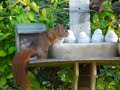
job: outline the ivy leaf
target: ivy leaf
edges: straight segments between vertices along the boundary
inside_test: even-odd
[[[15,46],[13,46],[8,49],[8,54],[12,54],[15,50],[16,49]]]
[[[47,15],[46,9],[44,7],[42,10],[42,15],[46,17]]]
[[[32,21],[35,21],[34,16],[34,12],[28,12],[27,14],[29,19]]]
[[[7,55],[7,53],[3,50],[1,48],[0,52],[0,56],[3,57]]]

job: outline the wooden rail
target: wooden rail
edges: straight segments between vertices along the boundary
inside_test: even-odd
[[[110,58],[102,57],[90,57],[88,58],[72,59],[51,59],[35,60],[30,60],[28,66],[31,67],[38,67],[36,66],[43,67],[51,67],[60,66],[62,64],[66,64],[73,65],[74,67],[74,74],[72,84],[72,90],[95,90],[96,79],[97,73],[97,65],[115,65],[120,64],[120,57],[108,57]]]
[[[30,67],[39,66],[55,66],[53,65],[57,66],[55,65],[66,64],[81,63],[86,63],[87,64],[92,63],[96,63],[96,65],[113,65],[120,64],[120,57],[111,57],[105,58],[107,57],[103,58],[105,57],[88,57],[90,58],[86,58],[74,59],[49,59],[37,60],[33,60],[29,61],[29,65]]]

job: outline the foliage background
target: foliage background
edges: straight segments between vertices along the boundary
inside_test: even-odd
[[[68,0],[5,0],[1,0],[0,3],[0,67],[0,89],[3,90],[23,90],[21,87],[17,86],[14,80],[13,79],[11,68],[11,61],[16,50],[15,43],[15,29],[14,27],[16,23],[23,23],[40,22],[44,23],[48,29],[54,27],[57,23],[61,23],[65,25],[67,27],[69,27],[69,17],[68,12],[64,11],[63,9],[64,7],[68,7]],[[29,70],[28,74],[31,79],[33,86],[32,88],[28,88],[27,90],[47,90],[48,87],[51,90],[67,90],[71,88],[71,84],[73,72],[73,70],[72,66],[68,66],[64,65],[63,66],[55,68],[38,68],[40,67],[34,68],[29,68]],[[105,0],[105,1],[102,6],[102,12],[98,13],[96,12],[92,12],[91,15],[91,28],[93,33],[96,28],[101,28],[103,31],[104,36],[106,32],[106,31],[111,29],[115,31],[120,38],[120,31],[119,16],[114,13],[111,6],[112,5],[111,1],[116,1],[114,0]],[[98,74],[96,86],[96,90],[119,90],[120,88],[120,65],[115,65],[117,66],[98,66]]]

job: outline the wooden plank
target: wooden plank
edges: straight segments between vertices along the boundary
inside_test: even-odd
[[[103,65],[107,64],[114,65],[120,64],[120,57],[110,57],[106,58],[102,57],[91,57],[89,58],[72,59],[49,59],[37,60],[33,60],[29,61],[29,66],[34,66],[32,67],[37,66],[49,66],[50,65],[51,66],[63,64],[73,64],[77,62],[80,63],[96,63],[98,65]]]
[[[79,72],[79,63],[75,63],[74,66],[74,73],[72,85],[72,90],[78,90],[78,84]]]

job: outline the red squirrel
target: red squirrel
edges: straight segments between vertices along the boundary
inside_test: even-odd
[[[53,44],[55,39],[59,37],[64,37],[68,35],[68,32],[65,30],[64,29],[63,25],[59,24],[57,26],[47,31],[41,32],[32,42],[29,47],[25,49],[20,51],[21,52],[16,53],[14,57],[12,62],[13,66],[12,65],[13,76],[16,81],[17,84],[24,88],[29,87],[33,86],[32,85],[28,77],[27,76],[26,70],[26,66],[28,62],[30,57],[33,56],[38,56],[36,57],[40,60],[46,58],[48,53],[48,47],[52,44]]]

